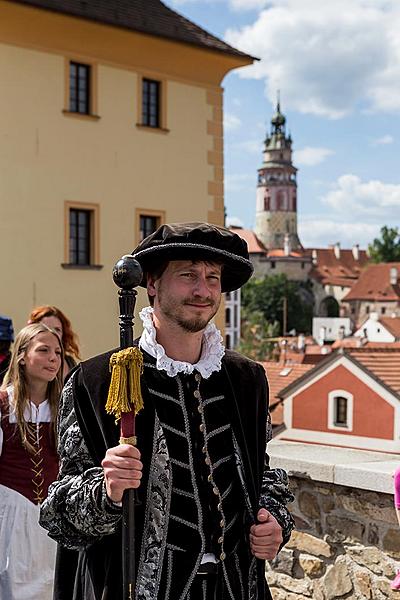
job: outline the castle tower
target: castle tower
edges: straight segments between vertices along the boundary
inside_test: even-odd
[[[280,103],[278,99],[276,112],[271,121],[271,131],[265,140],[264,155],[264,163],[258,171],[258,181],[256,207],[256,214],[255,233],[267,248],[289,248],[293,250],[302,248],[297,232],[297,191],[296,174],[297,170],[292,163],[292,140],[290,135],[286,136],[285,127],[286,119],[280,110]]]

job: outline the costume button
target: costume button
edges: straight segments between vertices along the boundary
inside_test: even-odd
[[[210,483],[212,479],[211,473],[209,476],[208,474],[208,478],[207,478]]]
[[[200,414],[203,413],[203,408],[200,404],[197,409]]]
[[[199,382],[201,381],[201,375],[198,373],[196,373],[195,378],[196,381]]]
[[[221,519],[220,524],[220,526],[222,529],[225,525],[225,523],[224,519]]]
[[[205,428],[204,424],[203,423],[199,426],[199,430],[202,432],[204,432]]]
[[[218,503],[217,507],[218,511],[221,511],[222,509],[222,503]]]
[[[226,556],[226,555],[223,551],[220,555],[220,560],[223,561],[225,560]]]
[[[200,394],[199,390],[195,390],[194,393],[194,397],[198,399],[199,398],[201,397]]]
[[[210,459],[207,457],[205,459],[205,463],[206,465],[210,465],[211,463]]]
[[[202,449],[202,453],[206,453],[206,448],[205,445]]]
[[[218,543],[221,544],[223,543],[223,537],[222,536],[218,538]]]
[[[220,494],[219,493],[218,489],[215,485],[213,488],[213,493],[216,495]]]

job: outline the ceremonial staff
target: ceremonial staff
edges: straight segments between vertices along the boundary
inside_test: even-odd
[[[140,388],[140,378],[143,368],[143,359],[139,348],[133,348],[133,333],[134,313],[137,292],[134,288],[138,286],[142,279],[142,270],[140,264],[130,255],[124,255],[115,265],[113,271],[113,281],[120,288],[118,292],[120,313],[119,318],[120,344],[120,351],[113,354],[110,360],[110,368],[112,372],[110,387],[106,407],[107,412],[114,415],[120,422],[120,444],[127,444],[136,445],[135,422],[135,417],[137,413],[143,406]],[[122,552],[123,600],[134,600],[135,592],[135,510],[136,494],[134,489],[126,489],[123,496]]]

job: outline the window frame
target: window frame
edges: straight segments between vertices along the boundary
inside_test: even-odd
[[[65,57],[64,66],[65,93],[64,94],[64,108],[62,111],[64,115],[87,120],[97,120],[100,118],[97,113],[98,101],[97,93],[98,83],[98,65],[94,62],[81,57],[73,56]],[[74,64],[88,68],[89,77],[89,83],[87,92],[88,96],[88,112],[82,112],[71,110],[70,99],[71,94],[70,77],[70,70],[71,64]]]
[[[162,224],[166,223],[166,214],[164,210],[160,210],[141,208],[136,208],[135,221],[135,228],[136,244],[138,244],[142,241],[140,223],[141,217],[153,217],[157,219],[157,228]]]
[[[64,206],[64,262],[61,267],[76,269],[98,269],[103,267],[99,263],[99,239],[100,217],[100,209],[99,204],[65,201]],[[71,262],[70,257],[70,250],[71,210],[90,212],[90,221],[89,226],[90,230],[89,249],[89,263],[80,264]]]
[[[138,75],[137,116],[137,120],[136,127],[143,130],[167,134],[169,130],[167,127],[167,94],[168,88],[166,79],[155,74],[149,73],[141,73]],[[144,123],[143,116],[143,97],[144,93],[143,86],[144,81],[154,82],[158,84],[158,125],[156,126]]]
[[[328,393],[328,428],[337,431],[344,431],[349,432],[353,430],[353,419],[354,397],[350,392],[340,389],[335,389]],[[346,424],[338,424],[336,420],[337,408],[337,399],[342,398],[347,399],[346,414]]]

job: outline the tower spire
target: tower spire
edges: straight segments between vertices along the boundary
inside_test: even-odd
[[[264,157],[264,163],[259,170],[257,194],[256,219],[255,232],[267,248],[284,248],[286,239],[286,246],[294,250],[302,247],[297,234],[297,191],[296,174],[297,170],[292,163],[292,140],[290,135],[286,135],[285,129],[286,119],[281,111],[280,102],[280,90],[277,90],[277,98],[276,111],[271,120],[271,131],[265,140]]]

